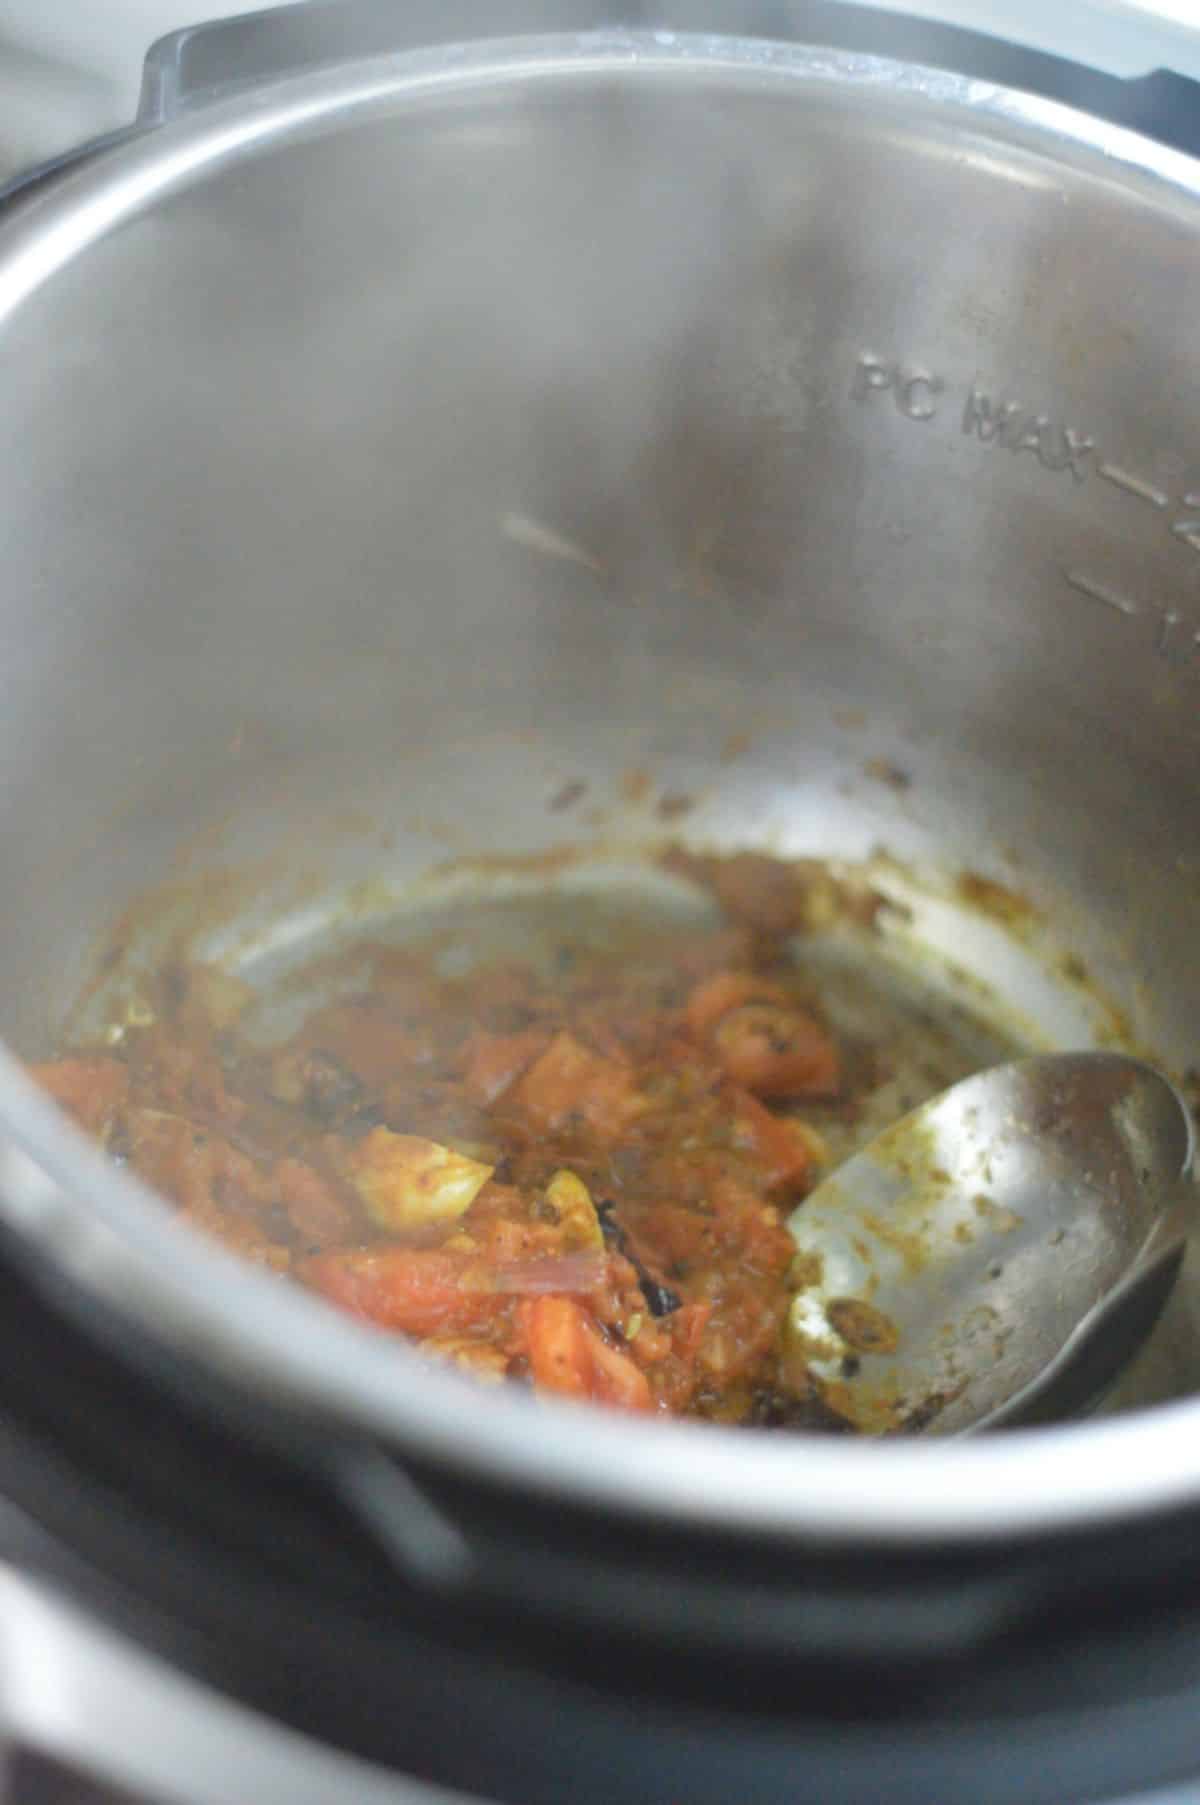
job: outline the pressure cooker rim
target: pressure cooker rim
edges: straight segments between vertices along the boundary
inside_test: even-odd
[[[467,1475],[638,1518],[827,1547],[992,1544],[1007,1538],[1065,1534],[1200,1504],[1200,1401],[1166,1405],[1140,1415],[969,1441],[887,1444],[734,1433],[690,1423],[643,1421],[478,1388],[197,1238],[130,1175],[114,1167],[36,1090],[13,1055],[0,1046],[0,1130],[12,1144],[0,1157],[0,1211],[69,1284],[260,1400]],[[441,49],[340,67],[228,98],[119,145],[45,184],[0,227],[0,323],[33,298],[41,285],[129,216],[216,167],[353,114],[438,98],[475,83],[697,73],[791,83],[790,92],[852,90],[865,100],[936,109],[942,117],[1113,177],[1121,167],[1189,209],[1200,227],[1200,165],[1174,151],[1056,104],[940,72],[857,55],[748,41],[620,32]]]

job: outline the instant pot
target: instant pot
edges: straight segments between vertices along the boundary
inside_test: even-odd
[[[884,842],[899,871],[945,857],[1027,888],[1070,932],[1066,979],[1094,973],[1132,1036],[1194,1083],[1200,996],[1200,134],[1200,38],[1150,7],[1093,4],[972,14],[813,4],[388,9],[346,0],[184,31],[151,50],[138,122],[8,190],[0,234],[5,874],[0,1026],[10,1047],[33,1052],[80,985],[96,930],[187,861],[255,874],[236,932],[279,959],[322,911],[320,887],[415,877],[455,849],[539,854],[564,835],[544,801],[550,773],[599,783],[634,760],[700,799],[694,831],[708,842],[862,858]],[[0,1624],[8,1796],[20,1804],[492,1800],[516,1805],[969,1800],[977,1805],[1200,1796],[1200,1288],[1192,1267],[1114,1415],[1054,1430],[884,1448],[622,1421],[483,1394],[196,1241],[73,1132],[6,1053],[0,1063]],[[944,896],[926,915],[968,964],[1000,953]],[[1071,986],[1061,1036],[1090,1032],[1084,990]],[[320,848],[323,876],[293,895],[298,848]],[[905,777],[864,790],[864,765]]]

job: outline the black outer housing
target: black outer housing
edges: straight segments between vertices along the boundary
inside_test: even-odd
[[[460,1584],[414,1584],[336,1479],[363,1450],[331,1439],[161,1353],[3,1236],[0,1248],[0,1551],[182,1671],[307,1734],[413,1777],[513,1805],[733,1805],[953,1805],[1065,1805],[1183,1780],[1200,1769],[1200,1522],[1190,1513],[1055,1542],[846,1556],[813,1549],[760,1548],[544,1504],[407,1463],[433,1507],[463,1531],[474,1559]]]
[[[391,1508],[385,1498],[389,1451],[339,1440],[166,1351],[70,1288],[27,1243],[0,1227],[0,1551],[187,1673],[308,1734],[419,1779],[517,1805],[879,1805],[1060,1805],[1176,1783],[1200,1772],[1200,1511],[1052,1540],[852,1555],[696,1533],[536,1500],[406,1460]],[[315,1],[177,33],[151,50],[136,133],[224,93],[303,68],[438,41],[619,24],[760,35],[912,58],[1060,99],[1200,155],[1200,106],[1194,85],[1162,71],[1129,84],[969,33],[805,0],[639,4],[411,0],[401,9],[370,0]],[[409,1481],[470,1550],[463,1574],[420,1575],[386,1520],[403,1518]],[[28,176],[0,197],[14,201],[130,133],[120,133]],[[350,1480],[365,1458],[385,1477],[384,1510],[364,1514]]]

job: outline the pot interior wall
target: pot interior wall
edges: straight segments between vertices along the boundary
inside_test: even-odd
[[[648,58],[379,99],[343,119],[214,158],[90,246],[9,319],[0,338],[0,517],[7,559],[0,613],[8,904],[0,930],[0,1030],[35,1052],[78,988],[95,936],[142,886],[211,867],[255,865],[259,915],[332,883],[417,874],[447,856],[661,835],[675,797],[694,804],[672,829],[698,841],[982,869],[1030,894],[1129,1014],[1132,1033],[1182,1070],[1195,1060],[1200,1002],[1200,528],[1190,519],[1200,475],[1192,396],[1200,342],[1200,207],[1176,187],[1012,117],[967,108],[963,91],[786,65],[681,64]],[[1192,1304],[1176,1305],[1163,1390],[1188,1382]]]

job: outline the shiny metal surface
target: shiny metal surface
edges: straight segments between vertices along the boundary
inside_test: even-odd
[[[79,1780],[70,1805],[90,1805],[93,1788],[117,1788],[147,1805],[228,1805],[251,1797],[265,1805],[379,1805],[473,1805],[467,1796],[389,1772],[291,1731],[166,1667],[120,1634],[102,1626],[48,1586],[5,1564],[0,1565],[0,1793],[5,1805],[28,1805],[21,1795],[4,1791],[7,1760],[15,1751],[60,1762]],[[1110,1805],[1200,1805],[1200,1786],[1184,1784],[1131,1796],[1089,1791],[1089,1801],[1109,1800]]]
[[[470,1805],[463,1795],[390,1773],[296,1734],[169,1670],[122,1636],[102,1627],[50,1588],[3,1564],[0,1571],[0,1796],[5,1805],[26,1805],[21,1795],[5,1790],[7,1757],[18,1751],[62,1763],[79,1782],[69,1799],[87,1805],[95,1788],[127,1790],[146,1805],[227,1805],[251,1796],[265,1805],[338,1805],[349,1798],[362,1805]],[[1200,1790],[1193,1784],[1111,1801],[1113,1805],[1198,1805]]]
[[[881,844],[911,867],[979,867],[1030,895],[1062,926],[1073,973],[1083,961],[1124,1010],[1130,1035],[1178,1070],[1196,1057],[1200,853],[1200,469],[1191,396],[1200,338],[1200,175],[1187,161],[1049,106],[943,75],[755,43],[614,35],[381,60],[224,103],[104,157],[16,211],[0,231],[0,515],[8,575],[0,601],[7,870],[0,967],[6,1040],[34,1053],[78,986],[98,924],[169,873],[258,861],[258,930],[274,908],[299,932],[314,899],[382,875],[399,884],[455,851],[537,853],[569,836],[547,803],[567,778],[586,781],[607,822],[572,835],[643,839],[660,824],[619,792],[631,764],[696,802],[685,826],[695,842],[859,858]],[[935,1449],[805,1446],[496,1402],[198,1244],[73,1136],[6,1057],[0,1069],[0,1124],[35,1164],[10,1159],[5,1211],[79,1281],[279,1402],[365,1427],[452,1464],[625,1509],[830,1540],[1008,1535],[1200,1500],[1195,1404],[1051,1433]],[[1140,1399],[1190,1394],[1198,1374],[1200,1288],[1187,1273],[1133,1392]]]
[[[92,1786],[116,1787],[148,1805],[226,1805],[253,1797],[264,1805],[327,1805],[351,1798],[361,1805],[472,1805],[467,1796],[390,1772],[296,1733],[171,1670],[123,1636],[105,1628],[53,1590],[5,1563],[0,1566],[0,1750],[13,1749],[62,1760],[79,1779],[78,1805],[86,1805]],[[0,1771],[0,1796],[7,1805],[23,1805],[4,1790]]]
[[[1196,1131],[1176,1090],[1146,1065],[1110,1053],[1043,1055],[976,1074],[909,1114],[821,1183],[788,1221],[799,1251],[814,1261],[814,1280],[797,1295],[790,1324],[799,1341],[816,1352],[816,1369],[838,1388],[853,1420],[870,1433],[910,1424],[936,1434],[952,1434],[1018,1422],[1054,1420],[1092,1404],[1134,1355],[1155,1323],[1178,1272],[1190,1223],[1184,1187],[1189,1189]]]

